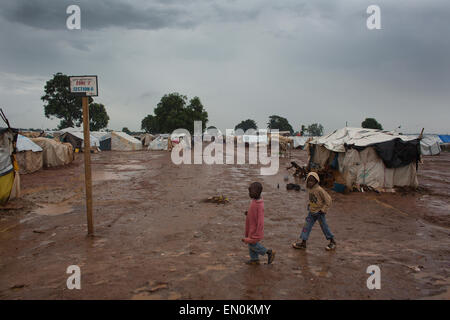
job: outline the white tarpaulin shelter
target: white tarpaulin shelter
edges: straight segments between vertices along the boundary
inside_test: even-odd
[[[299,136],[293,136],[291,137],[290,137],[293,141],[294,148],[303,148],[309,139],[311,139],[311,137]]]
[[[169,134],[161,134],[152,141],[150,143],[148,147],[148,150],[168,150],[168,142]]]
[[[118,132],[120,131],[116,132],[111,132],[111,150],[122,151],[133,151],[142,150],[142,142],[137,139],[131,136],[124,132]]]
[[[417,187],[418,183],[416,169],[417,161],[420,155],[418,138],[380,130],[359,128],[351,128],[345,127],[325,136],[313,139],[309,144],[310,164],[323,169],[328,166],[339,170],[347,187],[350,189],[364,185],[386,192],[396,186],[408,186]]]
[[[16,157],[19,167],[19,174],[26,174],[34,172],[40,170],[43,166],[43,149],[28,138],[22,135],[18,135],[16,145],[17,152]]]
[[[423,136],[420,143],[421,153],[423,155],[436,155],[440,154],[441,150],[440,144],[441,142],[440,138],[436,135],[427,135]]]

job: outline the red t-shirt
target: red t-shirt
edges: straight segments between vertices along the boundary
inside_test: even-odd
[[[262,198],[257,200],[253,199],[250,204],[246,219],[245,236],[244,242],[253,244],[258,242],[263,239],[264,235],[264,202]]]

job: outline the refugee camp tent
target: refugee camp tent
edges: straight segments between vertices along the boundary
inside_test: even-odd
[[[43,167],[53,167],[65,165],[70,164],[74,158],[74,154],[72,145],[68,143],[63,143],[56,141],[52,139],[44,138],[33,138],[32,141],[43,149]]]
[[[421,154],[424,155],[436,155],[440,154],[441,151],[440,142],[441,141],[437,135],[424,135],[421,140],[420,142],[420,146]]]
[[[168,144],[169,134],[162,134],[157,137],[149,144],[148,149],[149,150],[168,150]]]
[[[19,167],[19,174],[27,174],[32,173],[39,170],[43,168],[43,149],[28,138],[19,134],[17,138],[16,147],[16,157]]]
[[[145,134],[141,137],[141,141],[143,146],[148,147],[152,140],[153,141],[155,138],[155,136],[151,134],[147,134],[149,133]]]
[[[296,150],[298,148],[303,149],[306,144],[306,141],[307,143],[308,139],[311,139],[311,137],[301,136],[291,136],[293,137],[289,137],[293,140],[293,146]]]
[[[396,133],[371,129],[345,127],[325,136],[316,138],[309,142],[309,165],[311,169],[324,169],[328,168],[340,173],[341,183],[351,190],[355,187],[358,189],[363,185],[371,187],[380,191],[391,191],[394,186],[409,186],[418,187],[417,172],[417,163],[420,157],[420,143],[417,137],[401,135]]]
[[[440,139],[442,143],[442,144],[446,144],[450,143],[450,135],[438,135],[438,136]]]
[[[63,133],[60,137],[60,141],[66,143],[70,143],[73,147],[75,149],[80,149],[80,150],[84,148],[84,134],[85,133],[81,132],[71,131],[73,132],[67,132]],[[90,146],[93,147],[99,147],[100,143],[99,139],[94,136],[90,133]]]
[[[12,157],[14,150],[14,144],[17,139],[17,135],[18,131],[14,129],[8,128],[0,128],[0,205],[4,205],[10,200],[20,197],[20,176],[17,171],[18,169],[13,162]]]
[[[111,132],[100,138],[99,145],[102,151],[106,150],[125,151],[133,151],[142,150],[142,143],[137,139],[129,135],[124,132]]]
[[[120,131],[116,132],[112,132],[111,135],[111,150],[124,151],[133,151],[142,150],[142,145],[140,141],[124,132],[118,132]]]
[[[108,133],[100,138],[99,137],[100,149],[102,151],[106,151],[111,150],[111,133]]]

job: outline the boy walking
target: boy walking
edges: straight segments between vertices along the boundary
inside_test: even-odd
[[[245,236],[242,240],[243,242],[248,244],[250,259],[246,264],[253,265],[260,265],[259,256],[268,254],[268,265],[273,262],[275,255],[275,251],[267,249],[259,243],[263,239],[264,233],[264,202],[261,196],[262,190],[262,185],[258,182],[254,182],[248,187],[249,195],[252,200],[250,204],[249,210],[245,212],[246,217]]]
[[[321,228],[327,240],[330,241],[325,250],[334,250],[336,247],[336,243],[334,237],[329,228],[325,216],[332,202],[330,195],[325,190],[319,186],[320,179],[317,173],[313,172],[310,172],[307,177],[306,185],[309,197],[308,214],[304,227],[300,236],[302,242],[293,243],[292,246],[297,249],[306,249],[306,243],[314,223],[318,220]]]

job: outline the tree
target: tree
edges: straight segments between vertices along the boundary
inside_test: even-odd
[[[322,125],[318,123],[314,123],[314,124],[309,125],[306,130],[308,132],[310,136],[322,136],[323,134],[323,127]]]
[[[273,115],[269,117],[268,128],[271,129],[277,129],[280,131],[289,131],[291,135],[293,133],[293,129],[291,125],[289,123],[287,119],[276,115]]]
[[[141,123],[141,128],[147,132],[152,133],[169,133],[177,129],[182,128],[187,130],[192,134],[194,131],[194,121],[202,121],[202,127],[206,126],[208,119],[208,114],[205,110],[199,98],[197,97],[192,98],[187,105],[187,97],[175,92],[163,96],[154,111],[154,115],[149,115],[144,118]]]
[[[304,136],[304,135],[307,130],[308,129],[304,126],[306,125],[301,125],[300,135],[303,136]]]
[[[381,124],[374,118],[366,118],[361,124],[362,128],[376,129],[383,130],[383,128]]]
[[[89,106],[90,131],[98,131],[108,126],[109,119],[110,119],[103,104],[96,103],[91,103]]]
[[[76,96],[70,93],[70,81],[67,75],[60,73],[55,73],[53,78],[46,82],[44,89],[45,93],[41,98],[44,103],[44,113],[47,118],[55,117],[61,120],[58,126],[58,129],[69,127],[81,126],[82,118],[83,114],[82,109],[82,96]],[[96,103],[92,104],[93,100],[92,96],[88,98],[90,113],[90,126],[91,130],[96,131],[106,127],[108,125],[109,117],[106,112],[104,105]]]
[[[128,134],[131,134],[131,132],[127,127],[123,127],[122,132],[124,132]]]
[[[244,132],[248,130],[248,129],[252,129],[257,130],[257,125],[255,121],[251,119],[247,119],[247,120],[242,121],[238,124],[235,126],[234,130],[242,129]]]

